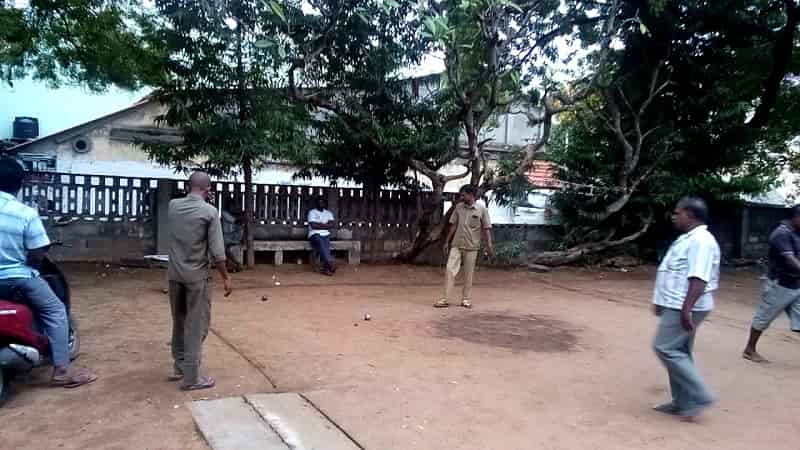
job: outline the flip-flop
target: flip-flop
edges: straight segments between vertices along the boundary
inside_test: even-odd
[[[207,389],[213,388],[215,385],[215,379],[208,377],[202,377],[198,383],[190,385],[181,386],[181,390],[185,391],[189,391]]]
[[[80,369],[66,378],[53,378],[50,383],[55,386],[60,386],[69,389],[71,389],[90,384],[97,380],[97,376],[86,369]]]
[[[759,354],[758,353],[752,354],[751,354],[744,352],[742,355],[743,358],[750,361],[761,364],[768,364],[770,361]]]
[[[182,374],[176,374],[173,374],[167,377],[167,381],[172,382],[179,381],[183,379],[184,378]]]

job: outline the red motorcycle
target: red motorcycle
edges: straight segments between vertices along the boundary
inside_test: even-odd
[[[0,299],[0,408],[10,397],[10,384],[17,375],[28,374],[33,368],[51,364],[49,342],[43,333],[43,327],[33,312],[27,305],[20,292],[12,292],[11,299]],[[68,314],[69,326],[69,336],[68,340],[70,359],[78,358],[80,348],[80,342],[77,321],[71,312],[71,295],[69,285],[65,276],[56,263],[46,256],[39,269],[40,275],[49,285],[58,298],[64,303]],[[52,245],[64,245],[59,242]]]

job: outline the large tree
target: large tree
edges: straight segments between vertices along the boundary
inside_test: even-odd
[[[320,1],[313,4],[315,11],[293,20],[306,24],[313,31],[293,34],[292,64],[289,69],[291,96],[297,103],[311,105],[318,113],[313,128],[316,145],[308,148],[299,161],[305,169],[304,173],[324,176],[332,180],[345,179],[359,183],[366,189],[365,201],[372,204],[381,188],[391,185],[417,189],[432,188],[433,194],[426,197],[416,228],[423,230],[436,218],[435,210],[442,205],[444,181],[460,177],[442,175],[434,172],[458,156],[458,123],[452,120],[451,106],[442,95],[435,81],[433,87],[424,80],[409,79],[408,69],[419,65],[430,48],[431,40],[422,34],[416,5],[410,2],[351,0],[346,2],[336,1]],[[408,174],[418,163],[435,173],[434,183],[429,185]]]
[[[543,157],[555,115],[571,108],[596,81],[597,68],[603,66],[612,38],[617,32],[616,20],[620,3],[615,0],[595,2],[567,1],[453,0],[427,1],[423,22],[426,32],[436,43],[435,48],[444,55],[446,81],[441,97],[449,107],[450,121],[458,127],[463,138],[460,155],[465,161],[466,176],[484,192],[501,191],[525,178],[534,161]],[[542,129],[534,141],[516,151],[505,161],[495,166],[491,165],[486,134],[495,125],[498,115],[510,111],[523,112],[529,115],[530,125]],[[588,69],[568,83],[557,83],[552,77],[558,66],[576,56],[559,54],[557,43],[564,39],[580,39],[585,46],[595,46],[600,49],[593,60],[584,61]],[[441,223],[420,228],[414,244],[404,256],[412,258],[429,246],[441,240],[443,227]],[[413,161],[413,167],[428,176],[435,190],[442,191],[445,184],[455,178],[444,176],[424,161]]]
[[[163,124],[183,130],[183,142],[177,145],[146,143],[145,148],[157,162],[172,165],[180,169],[202,166],[217,175],[242,174],[244,179],[245,238],[247,247],[246,263],[251,269],[254,265],[254,195],[252,182],[253,172],[272,156],[291,152],[293,147],[302,144],[306,135],[307,111],[291,103],[284,94],[287,81],[282,66],[285,61],[285,45],[274,37],[281,34],[285,21],[285,12],[278,3],[255,0],[220,0],[213,2],[199,2],[184,0],[157,0],[156,5],[165,22],[158,32],[170,52],[166,63],[169,77],[158,85],[157,97],[168,109],[159,119]]]
[[[554,197],[567,229],[563,250],[540,254],[534,261],[549,264],[566,263],[638,239],[679,196],[694,193],[712,200],[728,200],[769,189],[790,153],[788,142],[800,132],[799,87],[795,80],[800,68],[797,49],[800,9],[796,1],[733,0],[707,3],[673,0],[651,5],[629,1],[622,12],[621,21],[636,17],[646,28],[624,28],[623,45],[613,56],[609,72],[604,81],[572,116],[565,117],[553,143],[551,155],[560,165],[563,190]]]

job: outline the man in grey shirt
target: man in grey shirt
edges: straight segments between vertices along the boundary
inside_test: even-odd
[[[172,340],[172,353],[174,360],[174,374],[168,379],[182,382],[181,390],[211,389],[216,383],[211,377],[200,377],[201,349],[209,328],[211,303],[212,278],[209,270],[209,257],[223,279],[226,298],[232,292],[231,280],[226,267],[225,249],[220,221],[216,208],[206,202],[211,192],[211,181],[207,173],[197,171],[189,179],[189,194],[183,198],[172,200],[169,205],[170,242],[169,259],[169,292],[173,323]]]

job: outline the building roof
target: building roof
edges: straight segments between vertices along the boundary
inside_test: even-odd
[[[538,188],[546,188],[555,189],[561,187],[557,177],[558,168],[554,162],[540,160],[534,162],[528,173],[528,181],[534,186]]]
[[[9,153],[16,153],[32,145],[48,140],[57,138],[61,136],[66,136],[74,133],[78,130],[86,128],[115,118],[119,116],[144,107],[157,100],[153,96],[149,95],[129,106],[108,114],[106,114],[91,120],[48,135],[42,136],[8,148],[2,151]]]
[[[763,206],[786,207],[790,203],[786,196],[777,190],[773,190],[762,194],[751,196],[744,196],[744,199],[747,204],[758,206]]]

